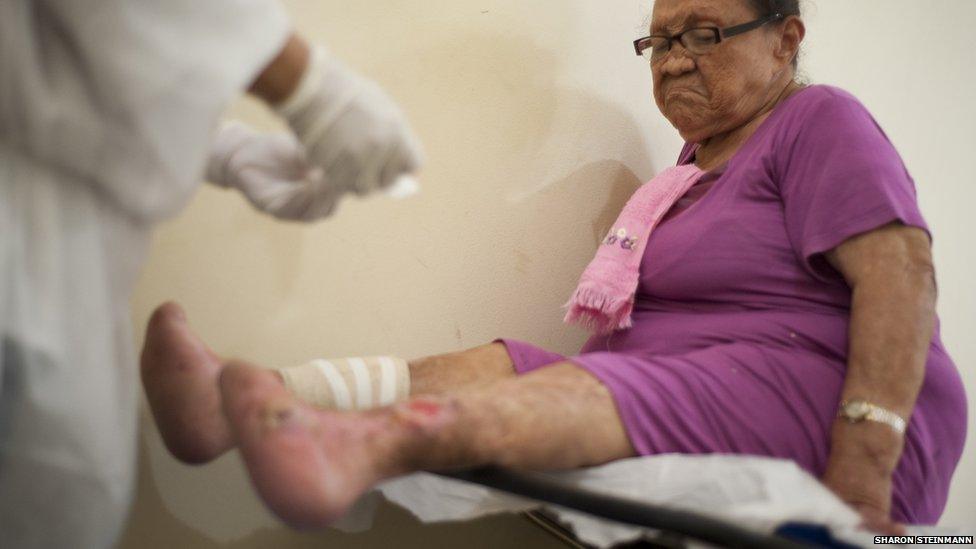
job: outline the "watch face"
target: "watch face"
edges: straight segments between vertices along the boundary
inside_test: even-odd
[[[869,413],[869,407],[867,403],[863,401],[853,401],[848,403],[844,407],[844,414],[850,419],[862,419]]]

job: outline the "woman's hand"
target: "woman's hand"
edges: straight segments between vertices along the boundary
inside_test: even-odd
[[[842,500],[860,514],[862,520],[861,527],[884,535],[904,535],[904,526],[891,520],[890,515],[890,497],[886,498],[882,494],[891,492],[891,479],[878,476],[859,476],[856,483],[839,480],[844,477],[850,478],[850,471],[828,471],[822,481]],[[857,466],[852,467],[856,472]]]
[[[902,436],[886,425],[869,422],[851,424],[843,420],[838,420],[833,430],[831,455],[822,482],[862,516],[862,527],[885,535],[904,535],[904,526],[891,520],[892,474],[901,452]]]

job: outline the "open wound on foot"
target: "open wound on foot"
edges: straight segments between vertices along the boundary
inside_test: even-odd
[[[317,359],[303,365],[279,370],[286,388],[299,399],[318,407],[343,411],[362,410],[393,404],[408,399],[410,386],[409,369],[406,360],[388,356],[333,359]]]
[[[285,402],[278,404],[270,404],[261,411],[260,419],[261,427],[266,430],[276,430],[292,426],[310,426],[311,424],[294,403]]]

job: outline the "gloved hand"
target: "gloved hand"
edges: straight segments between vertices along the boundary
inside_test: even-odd
[[[231,187],[239,189],[257,209],[283,219],[308,221],[331,215],[343,193],[341,189],[328,185],[323,181],[321,169],[312,169],[308,164],[304,148],[291,133],[266,134],[258,132],[240,123],[228,123],[218,131],[207,165],[206,176],[207,181],[222,187]]]
[[[317,48],[312,50],[308,67],[294,93],[275,109],[285,119],[307,149],[309,164],[321,169],[324,183],[342,192],[351,192],[362,195],[392,186],[399,176],[416,173],[422,162],[420,145],[399,109],[378,86],[356,74],[323,49]]]

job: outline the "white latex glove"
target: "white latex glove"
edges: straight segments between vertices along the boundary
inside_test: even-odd
[[[207,165],[206,180],[219,186],[236,188],[242,192],[251,204],[259,210],[283,219],[308,221],[328,216],[333,212],[342,193],[323,182],[321,170],[314,170],[309,167],[304,148],[293,135],[286,133],[267,134],[258,132],[240,123],[232,122],[221,127],[216,136]]]
[[[421,147],[400,110],[376,84],[359,76],[322,48],[314,48],[307,68],[292,96],[275,109],[285,119],[307,149],[309,164],[321,169],[325,183],[344,192],[351,192],[361,195],[391,187],[400,176],[417,173],[422,163]]]
[[[235,188],[241,191],[253,206],[280,219],[310,221],[331,215],[345,191],[327,184],[322,176],[322,170],[309,166],[304,146],[290,133],[260,133],[241,123],[232,122],[222,126],[216,136],[207,165],[206,180],[216,185]],[[418,189],[416,181],[408,177],[402,177],[385,192],[393,198],[403,198],[416,193]]]

